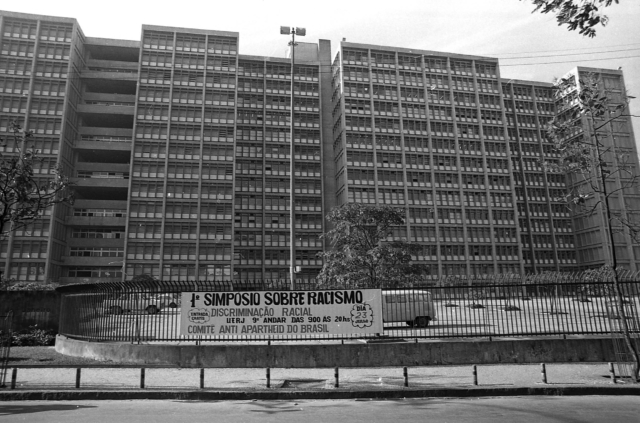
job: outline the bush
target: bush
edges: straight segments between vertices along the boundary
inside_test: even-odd
[[[467,295],[466,294],[467,299],[478,300],[485,299],[487,296],[486,290],[482,288],[473,288],[475,289],[470,289]]]
[[[7,338],[8,338],[8,334],[1,330],[0,331],[0,346],[6,346]]]
[[[0,290],[13,291],[52,291],[56,289],[60,285],[52,282],[43,282],[21,281],[16,281],[13,279],[2,279],[0,282]]]
[[[11,346],[53,346],[55,343],[55,339],[56,335],[54,331],[40,329],[35,326],[31,326],[28,330],[12,334]]]

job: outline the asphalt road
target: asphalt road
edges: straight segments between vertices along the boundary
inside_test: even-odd
[[[0,422],[59,423],[84,423],[143,422],[166,423],[187,422],[191,423],[220,421],[229,422],[296,422],[315,423],[334,422],[363,423],[388,422],[462,422],[483,423],[507,422],[530,423],[553,422],[573,423],[594,422],[640,422],[640,400],[634,396],[548,397],[505,397],[470,399],[439,398],[435,399],[362,400],[239,401],[202,402],[165,400],[103,401],[36,401],[0,402]]]

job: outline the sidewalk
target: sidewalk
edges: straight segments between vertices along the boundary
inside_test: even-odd
[[[11,389],[11,369],[7,376],[7,387],[0,389],[0,401],[18,400],[147,399],[215,400],[282,399],[331,399],[366,398],[511,396],[516,395],[640,395],[640,385],[618,378],[616,385],[611,382],[608,363],[572,364],[546,364],[546,383],[544,383],[540,364],[509,365],[511,364],[477,366],[477,385],[474,384],[473,366],[460,366],[408,367],[407,372],[408,387],[404,386],[403,368],[340,368],[338,374],[339,387],[335,387],[335,370],[331,368],[313,369],[270,368],[270,387],[267,387],[266,369],[229,368],[219,369],[205,369],[201,388],[201,369],[149,368],[144,369],[144,388],[141,388],[141,371],[139,367],[119,368],[83,368],[80,375],[80,387],[76,388],[76,368],[18,368],[15,389]]]

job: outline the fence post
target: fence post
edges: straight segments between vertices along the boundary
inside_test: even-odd
[[[204,384],[205,370],[206,369],[202,368],[200,370],[200,389],[204,389]]]
[[[477,368],[476,364],[475,366],[474,364],[472,369],[473,379],[473,385],[476,386],[478,385]]]
[[[12,327],[13,311],[9,311],[7,315],[0,319],[0,387],[5,387],[6,378],[9,365],[9,360],[12,337]]]
[[[14,367],[12,371],[11,382],[11,389],[15,389],[16,385],[17,376],[18,368]]]
[[[611,383],[615,384],[617,383],[616,378],[614,365],[611,361],[609,364],[609,371],[611,379]]]
[[[403,367],[404,385],[404,387],[408,387],[408,369],[407,367]]]
[[[77,368],[76,371],[76,382],[75,386],[77,390],[78,389],[80,388],[81,374],[81,368]]]
[[[542,383],[547,384],[547,376],[545,363],[542,363],[541,365],[541,369]]]
[[[141,342],[141,329],[139,319],[139,313],[137,313],[136,316],[136,320],[135,324],[136,328],[136,332],[137,344],[139,345]]]
[[[266,387],[269,388],[270,388],[271,384],[270,375],[270,369],[268,366],[266,369]]]
[[[337,367],[335,367],[334,372],[334,380],[335,378],[334,386],[335,388],[339,388],[339,368]]]
[[[141,368],[140,375],[140,388],[143,389],[145,388],[145,368]]]

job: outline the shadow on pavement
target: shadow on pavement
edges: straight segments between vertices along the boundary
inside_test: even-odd
[[[89,406],[69,404],[57,404],[54,403],[50,404],[44,404],[32,405],[24,404],[6,406],[0,405],[0,416],[8,415],[27,414],[52,411],[62,411],[81,410],[87,408],[98,408],[94,406]]]

